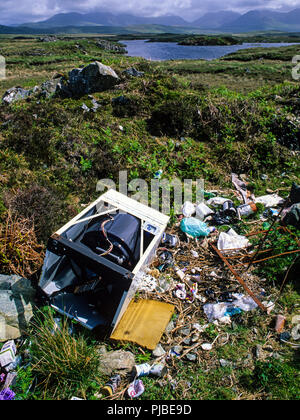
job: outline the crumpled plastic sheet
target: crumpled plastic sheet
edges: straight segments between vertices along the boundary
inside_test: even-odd
[[[259,203],[264,205],[266,207],[264,208],[269,208],[276,207],[283,204],[285,201],[284,199],[279,196],[275,193],[273,194],[267,195],[259,197],[258,197],[255,199],[255,203]]]
[[[201,236],[205,237],[209,235],[211,231],[211,229],[203,222],[193,217],[188,217],[190,218],[186,218],[182,219],[180,226],[181,230],[194,238],[203,237]]]
[[[210,199],[207,201],[207,204],[212,206],[214,207],[218,207],[216,206],[223,205],[226,201],[230,200],[227,198],[219,197],[215,197]]]
[[[236,299],[232,302],[225,302],[210,304],[205,304],[203,307],[205,313],[209,321],[212,322],[216,320],[220,320],[225,317],[229,317],[242,312],[243,311],[247,312],[257,308],[258,305],[255,302],[250,296],[246,296],[242,294],[238,294],[234,293],[232,296]]]
[[[249,247],[251,245],[248,239],[244,236],[239,235],[232,229],[230,229],[227,233],[223,232],[221,232],[218,239],[218,243],[217,245],[219,250],[223,250],[240,249]]]

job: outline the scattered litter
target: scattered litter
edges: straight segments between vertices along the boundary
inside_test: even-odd
[[[135,379],[150,375],[157,377],[163,377],[167,373],[167,369],[165,365],[161,363],[159,364],[155,364],[151,366],[149,363],[144,363],[146,364],[136,365],[133,369],[132,374],[132,378]]]
[[[141,396],[144,393],[145,389],[142,380],[137,379],[130,385],[128,389],[128,393],[129,397],[133,398],[137,398]]]
[[[193,237],[193,238],[204,237],[208,236],[212,231],[212,229],[198,219],[193,217],[187,217],[189,218],[184,218],[181,222],[180,226],[182,231]]]
[[[225,216],[234,217],[238,216],[237,215],[237,210],[234,206],[233,202],[231,200],[227,200],[229,201],[224,202],[223,207],[223,212]]]
[[[199,258],[199,253],[193,250],[191,250],[191,253],[194,258]]]
[[[299,229],[300,229],[300,203],[296,204],[295,204],[288,209],[286,211],[283,216],[282,220],[285,225],[291,225]]]
[[[2,390],[0,393],[0,400],[13,400],[15,399],[15,395],[17,395],[10,389],[9,388]]]
[[[182,213],[185,217],[189,217],[193,216],[196,212],[196,209],[194,204],[188,201],[186,202],[185,202],[182,208]]]
[[[223,232],[220,233],[217,246],[219,250],[232,250],[246,248],[250,246],[251,245],[248,239],[244,236],[239,235],[232,229],[230,229],[227,233]]]
[[[250,311],[257,308],[257,305],[252,298],[244,295],[240,294],[233,293],[233,297],[236,299],[232,302],[226,302],[210,304],[210,303],[204,305],[203,308],[206,315],[209,321],[212,322],[215,320],[221,321],[225,317],[229,318],[234,315],[243,311]]]
[[[176,246],[178,243],[178,237],[176,235],[172,235],[164,233],[163,234],[161,242],[162,245],[168,246],[172,248]]]
[[[177,345],[179,346],[176,346],[172,347],[172,348],[169,353],[169,357],[174,357],[179,358],[182,352],[183,348],[184,347]]]
[[[294,182],[293,182],[289,196],[289,197],[291,204],[295,204],[300,203],[300,185],[298,185]]]
[[[253,203],[249,203],[251,204],[245,204],[237,207],[237,211],[240,217],[246,217],[257,212],[257,206]]]
[[[112,396],[116,391],[120,385],[121,383],[121,376],[119,375],[114,375],[114,376],[110,378],[108,382],[104,385],[101,392],[106,396]]]
[[[225,205],[223,204],[228,201],[228,198],[219,197],[215,197],[210,199],[207,201],[207,204],[212,206],[214,207],[221,206]]]
[[[281,315],[277,315],[276,320],[276,322],[275,329],[277,333],[281,333],[283,330],[285,323],[286,319],[285,317]]]
[[[264,205],[266,207],[264,208],[269,208],[276,207],[282,205],[285,201],[284,199],[279,196],[275,193],[273,194],[267,195],[255,198],[255,203],[259,203]]]
[[[180,283],[182,284],[177,284],[174,291],[173,292],[174,297],[175,297],[181,300],[185,300],[187,296],[186,290],[185,288],[185,284]]]
[[[250,201],[251,203],[251,193],[247,190],[247,186],[246,182],[242,181],[236,174],[232,173],[231,175],[232,179],[232,182],[237,190],[240,196],[243,200],[245,204],[248,204]]]
[[[151,292],[155,291],[158,286],[157,279],[152,276],[148,274],[145,274],[142,278],[140,282],[139,289],[139,291]]]
[[[206,204],[202,203],[200,203],[196,208],[196,217],[203,221],[206,217],[214,213]]]
[[[8,366],[16,361],[16,346],[14,341],[10,340],[5,343],[2,348],[0,352],[0,365],[5,368],[7,369]]]
[[[185,356],[187,360],[191,361],[189,362],[193,362],[197,361],[198,356],[195,354],[190,353]]]
[[[154,179],[161,179],[161,178],[163,174],[163,170],[158,170],[154,175]]]

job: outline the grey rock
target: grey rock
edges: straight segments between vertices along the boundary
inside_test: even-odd
[[[112,99],[112,104],[115,105],[120,105],[122,106],[127,105],[131,102],[130,99],[123,95],[120,96]]]
[[[173,321],[170,321],[166,328],[165,332],[168,334],[172,332],[170,331],[173,331],[175,327],[175,325]]]
[[[188,347],[190,345],[192,340],[190,339],[192,338],[185,338],[187,339],[183,340],[183,344],[187,345]]]
[[[96,92],[101,92],[113,88],[120,80],[118,76],[111,67],[103,65],[103,64],[97,61],[83,68],[77,68],[70,71],[68,80],[61,79],[60,91],[59,92],[61,96],[72,97],[77,97]]]
[[[16,275],[0,275],[0,342],[17,339],[24,333],[29,322],[33,315],[33,304],[36,292],[29,280]]]
[[[39,42],[56,42],[57,40],[58,39],[54,36],[45,36],[47,37],[43,37],[39,38]]]
[[[110,376],[114,373],[122,375],[125,375],[131,372],[135,364],[135,356],[131,352],[120,350],[116,351],[103,353],[100,353],[100,364],[99,373],[105,375]]]
[[[125,70],[123,73],[129,76],[134,77],[142,77],[144,74],[144,72],[139,72],[138,70],[133,67],[130,68]]]
[[[185,356],[187,360],[191,361],[192,362],[198,361],[197,360],[197,355],[195,354],[190,353]]]
[[[104,40],[102,40],[96,43],[97,47],[103,50],[108,51],[112,51],[117,53],[124,54],[127,52],[125,46],[122,45],[124,44],[116,43]]]
[[[183,336],[188,336],[190,334],[191,330],[188,326],[187,328],[182,328],[179,330],[179,334]]]
[[[57,91],[59,91],[61,84],[61,78],[54,78],[56,79],[49,80],[43,83],[42,84],[40,87],[40,95],[45,98],[49,98],[54,95],[55,95]]]
[[[20,100],[26,99],[30,96],[32,95],[33,91],[24,89],[21,87],[14,87],[9,89],[4,93],[4,94],[2,98],[3,103],[8,105]]]
[[[160,344],[159,343],[155,349],[152,353],[154,357],[160,357],[165,355],[166,353],[166,352]]]
[[[172,350],[173,352],[177,354],[181,354],[181,353],[183,349],[183,347],[179,345],[175,346],[172,348]]]

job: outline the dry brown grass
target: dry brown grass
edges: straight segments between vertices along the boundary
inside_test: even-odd
[[[44,254],[44,247],[37,242],[33,223],[27,219],[15,217],[8,211],[6,219],[0,227],[0,271],[19,275],[23,277],[31,276],[36,273],[43,264]]]

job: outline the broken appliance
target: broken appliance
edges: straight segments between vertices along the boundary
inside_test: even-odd
[[[81,324],[91,330],[96,330],[103,335],[111,335],[115,329],[136,292],[145,269],[151,262],[154,257],[168,223],[169,217],[126,196],[114,190],[109,190],[67,224],[49,238],[43,269],[39,284],[44,293],[49,297],[51,306],[60,313],[76,320]]]

